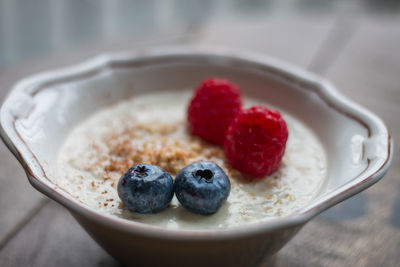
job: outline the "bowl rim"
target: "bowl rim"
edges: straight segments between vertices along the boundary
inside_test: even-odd
[[[393,147],[393,141],[389,132],[382,120],[369,111],[345,97],[330,83],[326,80],[305,70],[265,55],[222,48],[165,47],[136,51],[111,52],[102,54],[84,62],[71,67],[40,73],[22,80],[16,84],[5,99],[0,111],[0,136],[4,142],[23,167],[28,177],[29,182],[38,190],[80,216],[89,218],[103,225],[138,235],[161,239],[186,240],[217,240],[230,239],[274,231],[280,229],[297,226],[305,223],[318,214],[336,204],[367,188],[380,180],[387,171],[391,163]],[[273,75],[295,86],[299,86],[306,90],[312,89],[328,106],[358,122],[367,129],[371,141],[369,145],[374,147],[378,146],[384,149],[374,149],[373,160],[368,159],[367,167],[350,181],[334,190],[323,198],[311,203],[299,212],[288,216],[222,229],[186,230],[167,229],[128,220],[102,213],[85,205],[51,182],[36,156],[30,149],[28,145],[18,133],[14,125],[19,116],[12,112],[13,101],[19,97],[33,97],[36,93],[53,85],[67,81],[84,79],[97,74],[106,69],[111,69],[121,67],[134,67],[161,62],[166,64],[184,60],[195,61],[210,63],[217,62],[250,66]]]

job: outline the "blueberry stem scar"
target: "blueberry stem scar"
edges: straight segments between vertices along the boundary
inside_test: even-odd
[[[141,177],[139,178],[145,177],[147,176],[147,172],[148,172],[147,168],[144,166],[138,166],[135,170],[136,174],[137,172],[137,177]]]
[[[207,181],[211,181],[213,177],[213,172],[211,170],[205,169],[207,170],[197,170],[194,174],[195,177],[197,177],[205,179]]]

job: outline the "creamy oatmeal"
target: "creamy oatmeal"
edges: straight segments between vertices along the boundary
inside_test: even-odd
[[[267,178],[252,180],[246,179],[225,162],[223,150],[216,146],[210,145],[188,133],[186,127],[186,106],[191,93],[171,92],[140,96],[101,111],[95,114],[71,132],[60,152],[58,160],[58,173],[56,183],[72,195],[87,205],[102,212],[128,219],[167,228],[194,229],[224,228],[290,214],[301,208],[317,195],[326,177],[326,158],[322,147],[312,132],[302,123],[289,115],[282,112],[289,130],[289,137],[284,157],[279,171]],[[216,214],[207,216],[193,214],[187,211],[180,205],[175,196],[167,209],[157,214],[144,215],[131,212],[124,207],[118,196],[117,189],[118,180],[127,169],[138,163],[150,163],[162,167],[174,176],[182,167],[199,160],[209,160],[215,162],[225,170],[231,181],[231,192],[227,201]],[[245,100],[245,107],[260,103],[249,100]]]

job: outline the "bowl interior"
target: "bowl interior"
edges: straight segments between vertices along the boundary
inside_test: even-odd
[[[166,56],[131,59],[97,60],[63,71],[46,74],[23,82],[16,88],[3,107],[2,112],[7,112],[13,116],[13,127],[18,136],[10,136],[9,142],[19,150],[24,144],[35,157],[29,158],[22,156],[30,164],[35,165],[39,164],[47,179],[51,182],[56,173],[57,154],[64,140],[72,128],[98,110],[137,95],[162,91],[194,89],[203,79],[210,77],[224,77],[238,84],[245,96],[260,99],[276,107],[289,113],[309,126],[316,134],[326,151],[328,163],[328,177],[316,200],[326,198],[333,194],[368,170],[371,160],[366,152],[365,144],[371,135],[370,126],[363,119],[363,115],[358,116],[341,107],[340,101],[328,97],[321,84],[307,79],[278,68],[242,59],[219,56],[193,55],[189,56]],[[312,201],[303,211],[311,208],[319,201]]]

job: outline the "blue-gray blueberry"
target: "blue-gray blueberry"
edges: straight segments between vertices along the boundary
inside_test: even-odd
[[[227,199],[229,195],[231,186],[229,178],[227,176],[221,168],[213,162],[204,161],[202,162],[196,162],[185,167],[178,173],[174,182],[174,190],[178,200],[183,206],[185,208],[193,213],[205,215],[217,212]]]
[[[137,164],[128,170],[120,179],[118,186],[118,195],[126,207],[133,212],[142,213],[156,213],[165,209],[170,202],[173,196],[173,181],[170,175],[163,169],[157,166],[149,164]]]

